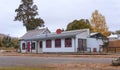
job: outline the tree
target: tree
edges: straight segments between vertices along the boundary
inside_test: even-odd
[[[5,36],[4,38],[3,36],[2,42],[4,47],[8,48],[9,46],[10,48],[12,43],[11,42],[11,37],[7,36]]]
[[[82,29],[87,28],[91,29],[91,27],[88,19],[81,19],[79,20],[75,20],[70,23],[67,25],[67,30],[66,28],[67,31],[71,30]]]
[[[13,47],[16,49],[16,52],[19,48],[20,47],[19,40],[18,38],[12,38],[11,41],[12,45],[10,46]]]
[[[3,47],[2,38],[0,36],[0,47]]]
[[[44,25],[44,23],[43,19],[35,17],[38,15],[37,9],[38,10],[37,6],[35,5],[33,5],[33,0],[21,0],[21,4],[19,6],[17,10],[16,8],[15,12],[17,12],[17,14],[14,20],[17,21],[21,21],[26,28],[27,31],[32,30],[39,26],[40,26],[40,27]]]
[[[119,34],[120,34],[120,30],[118,30],[114,33]]]
[[[102,15],[96,10],[94,10],[96,11],[92,13],[91,24],[92,32],[99,32],[104,35],[107,36],[109,35],[108,26],[107,28],[105,17]]]

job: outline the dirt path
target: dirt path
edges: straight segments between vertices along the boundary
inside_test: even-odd
[[[113,58],[78,58],[68,57],[70,58],[66,57],[38,57],[24,56],[0,56],[0,66],[6,66],[4,67],[11,66],[35,66],[35,67],[48,64],[60,64],[64,63],[62,64],[66,63],[64,64],[78,63],[106,63],[110,64],[111,63],[111,59]]]
[[[28,56],[41,57],[70,57],[83,58],[81,57],[85,58],[83,57],[90,58],[115,58],[119,56],[120,56],[120,54],[115,54],[101,55],[95,55],[97,54],[90,55],[86,55],[82,54],[84,55],[80,54],[38,54],[24,53],[23,55],[23,53],[9,52],[2,52],[4,53],[0,53],[0,56]]]
[[[120,66],[113,66],[111,65],[111,61],[114,57],[118,57],[120,54],[110,55],[78,55],[62,54],[29,54],[13,53],[0,53],[0,67],[16,67],[14,66],[23,67],[27,67],[25,66],[32,67],[43,67],[47,68],[45,67],[52,69],[50,68],[57,70],[120,70]]]

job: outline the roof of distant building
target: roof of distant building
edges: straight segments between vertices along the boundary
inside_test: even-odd
[[[105,36],[98,32],[94,32],[96,33],[90,33],[90,37],[92,38],[103,39],[107,39],[106,36]]]
[[[35,30],[31,30],[29,31],[20,38],[21,39],[27,39],[33,37],[33,36],[42,34],[46,33],[46,30],[48,34],[49,33],[51,32],[47,29],[49,28],[36,28]]]
[[[109,38],[118,38],[118,35],[116,34],[111,34],[111,35],[107,37]]]
[[[82,29],[80,30],[76,30],[68,31],[64,31],[59,34],[55,33],[56,32],[52,33],[47,33],[41,34],[43,33],[37,34],[33,34],[35,35],[28,34],[30,35],[32,36],[28,36],[26,39],[26,37],[22,37],[20,40],[34,40],[45,39],[49,39],[53,38],[51,39],[56,38],[63,38],[70,37],[74,37],[78,34],[88,31],[88,29]]]

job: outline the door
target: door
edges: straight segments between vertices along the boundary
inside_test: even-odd
[[[28,42],[27,45],[27,52],[30,52],[30,42]]]
[[[78,52],[82,51],[86,51],[87,49],[86,43],[86,39],[78,39]]]
[[[42,53],[42,50],[43,46],[42,41],[39,41],[39,53]]]

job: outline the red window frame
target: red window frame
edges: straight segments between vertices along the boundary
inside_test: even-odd
[[[55,39],[55,48],[60,48],[61,46],[61,39]]]
[[[51,45],[51,40],[46,40],[46,48],[51,48],[52,44]]]
[[[22,43],[22,50],[25,50],[25,43]]]
[[[65,47],[72,47],[72,39],[70,38],[65,38]]]

